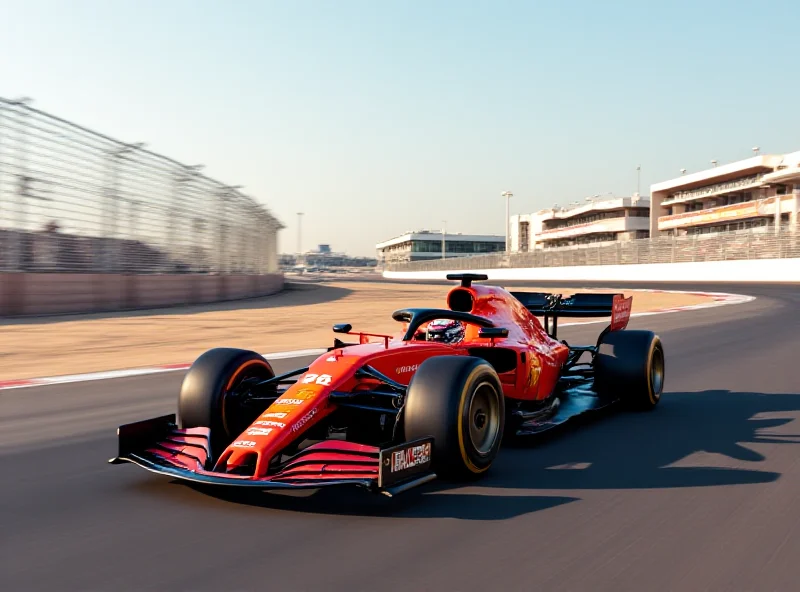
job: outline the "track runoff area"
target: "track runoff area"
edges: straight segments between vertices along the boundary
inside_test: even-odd
[[[185,371],[191,366],[191,362],[182,363],[77,374],[0,381],[0,390],[16,389],[81,382],[116,379],[170,372]],[[633,313],[630,318],[633,318],[703,309],[752,301],[754,297],[747,295],[718,292],[675,290],[636,289],[637,292],[683,293],[713,298],[710,302],[698,304],[665,308],[645,312]],[[265,353],[261,354],[269,360],[280,360],[319,355],[325,352],[326,348],[313,348],[289,351]],[[607,318],[589,321],[560,323],[559,327],[604,323],[608,323]]]
[[[487,478],[469,486],[434,483],[394,499],[340,492],[306,497],[210,494],[130,467],[108,467],[106,460],[116,449],[115,425],[152,413],[173,411],[183,372],[177,371],[6,390],[0,394],[0,461],[8,477],[0,491],[5,543],[0,559],[4,588],[24,590],[258,589],[303,590],[452,590],[501,589],[518,590],[795,590],[800,536],[798,421],[800,417],[800,385],[793,370],[800,347],[800,291],[794,286],[703,286],[707,290],[756,297],[736,305],[633,318],[630,327],[654,329],[662,338],[667,356],[666,392],[654,413],[609,415],[529,447],[504,448]],[[600,328],[573,324],[562,332],[570,342],[590,342]],[[276,361],[278,371],[297,365],[297,358]]]

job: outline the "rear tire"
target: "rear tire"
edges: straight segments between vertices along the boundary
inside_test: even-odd
[[[651,410],[659,403],[664,386],[665,370],[664,350],[659,337],[651,331],[639,330],[624,330],[607,333],[600,342],[598,352],[594,360],[596,391],[602,396],[618,398],[630,409],[641,410]]]
[[[249,378],[268,379],[275,375],[270,363],[256,352],[230,348],[215,348],[204,353],[195,361],[184,378],[178,400],[178,412],[179,424],[181,428],[204,427],[210,428],[212,454],[215,458],[244,430],[250,425],[260,413],[260,409],[244,407],[231,394],[242,381]]]
[[[455,479],[469,479],[479,477],[489,469],[497,454],[501,444],[505,420],[504,394],[497,374],[489,363],[478,358],[463,356],[437,356],[424,361],[414,375],[408,387],[404,409],[404,431],[406,441],[432,436],[434,440],[432,459],[434,471],[440,476]]]

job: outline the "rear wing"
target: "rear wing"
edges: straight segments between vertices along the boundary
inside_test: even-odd
[[[544,330],[555,339],[557,335],[557,323],[559,317],[586,318],[611,316],[611,322],[606,331],[614,331],[623,329],[627,326],[632,306],[632,297],[625,298],[622,293],[579,293],[564,297],[559,294],[536,292],[511,292],[511,295],[521,302],[526,309],[534,315],[544,317]],[[552,331],[550,324],[552,319]]]

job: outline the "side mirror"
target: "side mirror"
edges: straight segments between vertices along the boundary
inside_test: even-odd
[[[352,329],[352,324],[343,323],[341,324],[335,324],[333,327],[333,333],[343,333],[348,334]]]
[[[503,338],[507,337],[509,333],[508,329],[504,328],[496,327],[490,327],[486,328],[481,328],[478,335],[479,338]]]

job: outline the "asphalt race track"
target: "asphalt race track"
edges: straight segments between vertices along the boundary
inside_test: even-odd
[[[791,286],[736,286],[723,290],[759,296],[748,304],[633,319],[630,327],[656,329],[663,339],[667,358],[666,393],[656,412],[642,414],[614,413],[524,448],[503,448],[488,478],[467,488],[438,482],[394,500],[349,490],[299,497],[272,494],[206,493],[128,465],[112,466],[105,462],[115,454],[117,424],[173,411],[182,373],[175,373],[0,392],[0,587],[4,590],[322,590],[796,590],[800,570],[800,290]],[[601,325],[563,329],[559,335],[571,342],[593,342]],[[275,365],[284,369],[303,362],[284,360]]]

